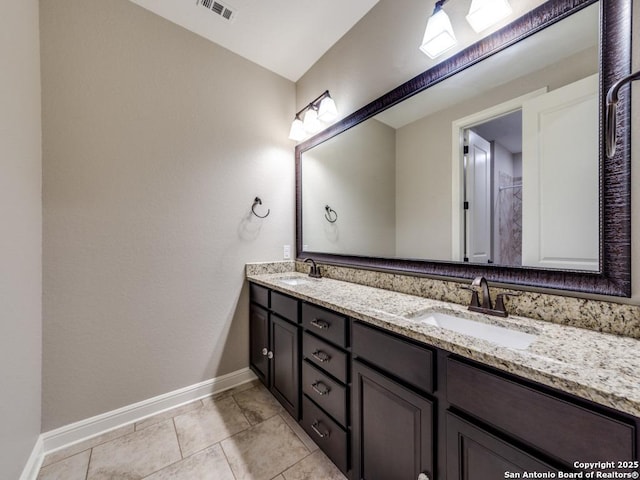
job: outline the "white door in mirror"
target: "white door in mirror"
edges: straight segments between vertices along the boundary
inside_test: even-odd
[[[599,205],[598,90],[598,75],[596,74],[552,91],[523,103],[523,136],[522,265],[559,269],[571,269],[597,271],[599,267]]]

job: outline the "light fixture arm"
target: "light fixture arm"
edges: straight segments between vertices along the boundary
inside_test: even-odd
[[[323,93],[313,100],[299,111],[299,112],[296,113],[296,117],[298,117],[307,110],[311,108],[316,108],[317,110],[318,104],[322,99],[323,99],[329,96],[330,96],[329,91],[330,90],[325,90]]]
[[[606,111],[605,132],[606,152],[608,158],[613,158],[616,151],[617,134],[616,129],[617,104],[619,100],[618,94],[621,87],[630,82],[640,79],[640,70],[619,80],[611,86],[606,97]]]
[[[433,14],[437,13],[440,9],[441,10],[444,5],[448,0],[438,0],[435,4]]]

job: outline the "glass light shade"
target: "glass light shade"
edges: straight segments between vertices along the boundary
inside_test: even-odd
[[[318,118],[324,122],[330,122],[336,119],[338,115],[337,108],[333,99],[329,95],[321,101],[319,108],[318,114]]]
[[[472,0],[469,12],[466,19],[473,29],[478,33],[492,26],[512,13],[512,8],[507,0]]]
[[[288,139],[290,139],[298,142],[303,140],[307,135],[304,126],[303,122],[297,116],[292,123]]]
[[[319,132],[323,127],[321,123],[318,119],[318,112],[313,108],[309,108],[305,114],[304,119],[304,127],[305,131],[309,134],[313,134]]]
[[[454,46],[457,42],[449,17],[442,9],[439,9],[429,18],[420,50],[431,58],[435,58]]]

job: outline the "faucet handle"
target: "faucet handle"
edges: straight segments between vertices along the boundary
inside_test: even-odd
[[[472,293],[470,304],[469,306],[478,307],[480,306],[478,294],[478,292],[474,287],[470,286],[462,286],[459,288],[466,290],[473,292]]]
[[[496,299],[495,310],[504,313],[506,317],[508,314],[505,307],[504,298],[510,296],[519,296],[523,294],[520,292],[502,292],[504,293],[499,293],[496,297]]]

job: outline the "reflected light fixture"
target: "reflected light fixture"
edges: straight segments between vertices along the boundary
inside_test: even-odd
[[[449,17],[442,8],[447,0],[440,0],[436,2],[434,10],[428,20],[420,50],[432,59],[437,57],[454,46],[457,42]]]
[[[454,46],[457,42],[450,19],[442,8],[448,0],[438,0],[435,4],[434,11],[428,20],[420,50],[433,59],[439,56]],[[512,10],[508,0],[471,0],[470,8],[466,19],[476,33],[480,33],[511,14]]]
[[[299,142],[323,129],[325,125],[332,122],[338,117],[338,113],[335,102],[331,97],[328,90],[327,90],[298,112],[296,114],[289,133],[289,139]]]
[[[467,14],[466,19],[476,33],[480,33],[511,14],[512,10],[508,0],[472,0],[468,15]]]

